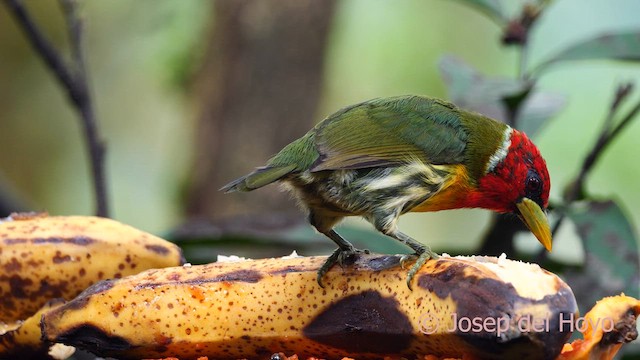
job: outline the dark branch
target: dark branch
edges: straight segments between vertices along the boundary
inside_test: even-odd
[[[54,74],[67,90],[75,88],[74,79],[73,75],[65,65],[57,52],[50,43],[42,34],[27,12],[20,0],[4,0],[7,7],[12,11],[13,15],[24,32],[34,49],[38,53],[53,72]]]
[[[586,179],[589,173],[600,157],[604,153],[606,149],[613,141],[636,116],[640,111],[640,101],[632,109],[618,124],[615,128],[611,129],[616,114],[619,110],[621,106],[633,91],[633,84],[628,83],[619,85],[613,100],[599,136],[591,150],[585,158],[579,172],[574,181],[571,182],[563,197],[564,206],[569,206],[571,203],[584,197],[584,188]],[[565,217],[565,212],[561,211],[559,216],[552,230],[552,234],[555,235],[563,222]]]
[[[109,212],[107,198],[106,176],[104,166],[105,146],[99,135],[92,99],[89,93],[88,82],[83,48],[82,35],[83,24],[78,13],[78,9],[76,0],[59,0],[66,17],[68,26],[72,52],[76,67],[77,91],[77,101],[76,105],[82,117],[86,143],[92,160],[91,165],[96,196],[96,213],[100,216],[108,216]]]
[[[609,138],[612,140],[613,139],[617,137],[631,122],[640,112],[640,100],[629,113],[623,118],[615,129],[611,131]],[[607,147],[608,143],[604,145]],[[610,140],[609,143],[611,142]]]
[[[588,174],[609,145],[630,122],[640,110],[640,103],[638,103],[612,131],[613,120],[621,105],[628,97],[632,91],[632,84],[620,84],[616,90],[616,94],[613,100],[602,130],[597,140],[594,144],[591,150],[584,160],[579,173],[575,180],[571,184],[564,196],[564,203],[568,204],[581,198],[584,190],[584,183]]]
[[[82,23],[77,10],[77,4],[75,0],[60,0],[68,25],[73,58],[73,69],[66,65],[57,51],[44,36],[36,24],[34,23],[20,0],[5,0],[5,3],[26,35],[30,43],[56,77],[66,91],[73,105],[81,117],[85,140],[89,152],[96,202],[96,215],[106,217],[109,213],[107,199],[108,199],[104,163],[105,148],[98,131],[97,123],[93,106],[89,92],[82,46]]]
[[[84,55],[82,37],[83,25],[78,13],[77,2],[76,0],[59,0],[61,6],[67,22],[72,55],[77,69],[76,78],[80,77],[84,80],[79,86],[85,85],[87,84],[86,77],[86,69]],[[86,94],[88,93],[85,86],[82,92]]]

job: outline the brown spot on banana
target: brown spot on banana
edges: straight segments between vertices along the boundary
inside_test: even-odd
[[[183,261],[180,249],[171,243],[131,227],[106,218],[75,216],[50,217],[45,215],[17,215],[0,221],[0,271],[0,322],[8,323],[25,319],[37,311],[49,299],[60,297],[69,300],[76,296],[87,287],[99,280],[130,275],[146,269],[180,265]],[[118,266],[126,262],[127,266]]]
[[[40,322],[42,314],[50,310],[61,306],[65,302],[61,299],[55,299],[48,302],[37,312],[32,316],[24,321],[16,322],[12,328],[0,335],[0,358],[5,359],[44,359],[48,358],[49,344],[46,344],[41,341],[41,333]]]
[[[113,287],[115,279],[106,280],[100,281],[91,286],[78,295],[76,299],[75,298],[73,302],[69,302],[66,306],[67,309],[81,309],[86,305],[85,300],[89,299],[92,295],[101,293],[106,291]]]
[[[17,258],[13,257],[12,256],[11,260],[3,265],[5,272],[9,273],[14,272],[19,272],[22,268],[22,263],[17,260]]]
[[[65,262],[72,261],[72,259],[70,255],[63,255],[61,251],[56,251],[56,253],[53,257],[52,259],[53,263],[57,264]]]
[[[455,302],[457,319],[504,319],[504,330],[499,333],[492,325],[489,332],[487,326],[477,326],[472,336],[461,324],[453,330],[458,336],[486,353],[482,358],[527,358],[550,359],[555,357],[561,350],[570,333],[570,329],[566,328],[560,333],[550,329],[560,329],[559,320],[568,318],[576,312],[577,307],[572,292],[559,291],[563,285],[559,277],[549,284],[552,293],[539,297],[522,296],[514,286],[480,268],[469,267],[461,263],[439,263],[432,272],[421,274],[417,281],[418,286],[435,294],[442,300],[450,298]],[[525,316],[534,316],[540,320],[541,331],[522,332],[524,327],[538,325],[530,323]],[[544,343],[545,347],[531,347],[526,354],[521,354],[523,341],[533,343]],[[524,308],[532,311],[522,313],[517,310]]]
[[[257,282],[262,278],[262,274],[257,271],[249,269],[244,270],[238,270],[225,273],[212,277],[205,277],[205,276],[186,279],[181,279],[182,275],[179,273],[173,273],[169,275],[168,280],[172,281],[177,285],[203,285],[208,283],[225,282],[246,282],[253,283]],[[143,287],[155,287],[164,285],[164,283],[148,283],[150,284],[139,285],[138,288]]]
[[[147,244],[149,245],[145,245],[145,248],[160,255],[166,255],[170,253],[170,249],[165,246],[161,245],[153,244]]]
[[[578,311],[571,290],[558,278],[536,266],[497,258],[443,258],[429,261],[416,275],[418,284],[412,292],[405,285],[406,270],[399,265],[400,256],[362,255],[349,267],[332,269],[326,276],[324,290],[315,282],[316,272],[327,258],[311,257],[287,259],[270,259],[151,270],[111,282],[104,291],[87,291],[66,305],[44,315],[42,324],[44,337],[49,340],[84,347],[98,355],[122,358],[159,358],[171,356],[190,358],[206,355],[218,359],[257,358],[280,352],[296,354],[301,357],[320,356],[327,358],[351,357],[361,359],[391,356],[410,358],[426,354],[451,357],[544,359],[555,357],[570,334],[555,327],[551,318],[557,314],[572,314]],[[465,330],[458,324],[457,330],[453,327],[455,318],[463,315],[481,320],[503,317],[509,326],[498,333],[496,329]],[[513,321],[525,318],[549,323],[548,336],[529,329],[519,329]],[[239,274],[247,270],[254,281],[246,281],[246,276],[231,280],[228,274]],[[108,343],[115,333],[118,337],[112,347]],[[111,310],[118,303],[117,315]],[[88,334],[81,329],[93,329]]]
[[[217,276],[211,279],[202,279],[201,282],[216,282],[220,281],[231,282],[237,281],[254,283],[260,281],[262,277],[261,273],[255,270],[250,269],[242,270],[231,271],[231,272]]]
[[[353,353],[361,353],[370,352],[384,354],[392,354],[399,353],[409,347],[413,337],[413,327],[409,319],[402,311],[397,300],[390,296],[384,297],[378,291],[368,290],[358,294],[350,295],[330,305],[301,330],[304,335],[311,340]]]
[[[5,245],[28,244],[28,243],[35,244],[42,244],[46,243],[55,244],[72,244],[82,246],[87,246],[92,244],[95,240],[82,236],[73,237],[67,238],[62,238],[57,236],[51,237],[41,238],[43,237],[35,238],[9,238],[10,234],[4,234],[0,235],[4,244]],[[31,235],[35,232],[33,228],[27,230]],[[11,227],[13,231],[20,230],[15,227]]]

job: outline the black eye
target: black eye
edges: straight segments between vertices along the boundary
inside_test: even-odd
[[[526,187],[528,192],[535,193],[539,192],[541,188],[541,180],[535,177],[528,177],[526,183]]]
[[[526,196],[532,199],[537,199],[541,196],[543,184],[538,174],[535,170],[529,170],[527,177],[525,181],[525,188]]]

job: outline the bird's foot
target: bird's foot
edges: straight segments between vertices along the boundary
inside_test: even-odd
[[[325,288],[322,282],[322,279],[327,272],[336,264],[338,264],[342,267],[350,265],[357,259],[357,255],[364,254],[370,254],[369,250],[363,249],[364,250],[357,249],[354,247],[349,247],[347,248],[338,248],[329,256],[325,262],[320,268],[317,273],[317,281],[321,288]]]
[[[417,250],[416,253],[409,255],[403,255],[400,260],[401,267],[404,269],[407,262],[416,259],[415,262],[408,272],[406,282],[409,289],[412,290],[411,283],[415,275],[421,268],[429,259],[438,259],[440,256],[434,252],[428,247],[424,247]]]

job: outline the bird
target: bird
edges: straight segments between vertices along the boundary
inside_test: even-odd
[[[323,288],[322,277],[336,264],[347,266],[359,254],[369,252],[355,247],[335,231],[335,226],[347,216],[362,216],[381,233],[399,241],[413,250],[416,261],[408,272],[406,281],[409,289],[414,275],[428,260],[440,257],[428,247],[398,229],[398,217],[409,212],[426,212],[465,208],[480,208],[517,215],[548,251],[552,250],[552,238],[546,214],[550,188],[550,179],[546,164],[539,150],[526,134],[501,122],[436,98],[417,95],[403,95],[369,100],[345,107],[324,119],[304,135],[283,148],[264,165],[222,187],[223,192],[251,191],[278,181],[292,193],[306,212],[309,223],[319,232],[335,242],[337,248],[318,271],[317,281]]]

